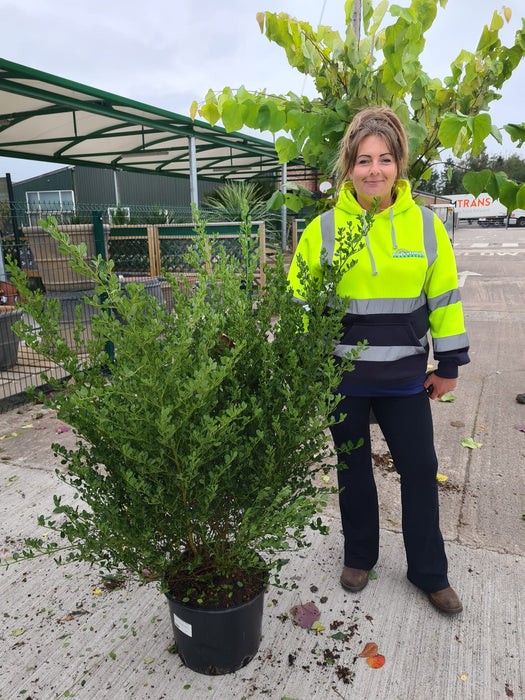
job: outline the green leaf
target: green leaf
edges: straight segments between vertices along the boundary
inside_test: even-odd
[[[484,141],[491,132],[492,126],[491,117],[487,114],[479,114],[474,117],[472,124],[472,151],[474,155],[480,154],[484,147]]]
[[[525,209],[525,185],[522,184],[519,188],[518,193],[517,191],[516,201],[517,207],[521,209]]]
[[[307,202],[300,197],[286,192],[285,197],[285,201],[287,208],[296,213],[300,211],[304,206],[307,206]]]
[[[377,33],[377,31],[385,15],[388,8],[388,0],[382,0],[377,6],[373,12],[372,21],[369,29],[367,33],[370,35]]]
[[[299,156],[299,150],[296,142],[289,138],[283,136],[279,136],[276,141],[275,147],[277,152],[279,156],[279,162],[284,163],[291,161]]]
[[[521,186],[511,181],[508,180],[501,183],[499,190],[499,201],[506,207],[508,211],[513,211],[517,206],[517,196]]]
[[[212,104],[217,105],[217,98],[215,92],[211,89],[209,89],[205,97],[205,103],[208,104]]]
[[[330,638],[337,640],[344,640],[346,636],[343,632],[338,632],[330,636]]]
[[[439,138],[442,144],[446,148],[453,148],[457,142],[459,134],[464,127],[464,119],[461,119],[455,116],[451,116],[444,119],[441,123],[439,130]]]
[[[476,449],[481,447],[482,443],[477,442],[472,438],[468,437],[470,438],[463,438],[461,442],[462,446],[471,449]]]
[[[372,570],[369,570],[367,578],[369,579],[367,580],[374,580],[378,579],[378,575],[376,571],[374,569],[370,569]]]
[[[477,198],[483,191],[484,193],[487,189],[487,185],[492,175],[491,171],[486,169],[478,172],[468,172],[463,176],[462,183],[467,191]]]
[[[227,100],[222,105],[221,118],[225,129],[229,132],[240,130],[244,125],[243,113],[244,113],[243,107],[244,106],[233,100]]]
[[[500,193],[500,189],[503,183],[507,181],[507,177],[493,172],[492,171],[486,185],[486,190],[489,195],[495,200],[499,199]]]
[[[509,123],[503,127],[510,137],[513,142],[518,142],[518,146],[521,146],[525,141],[525,123],[519,124],[515,124]]]
[[[446,392],[443,396],[438,399],[438,401],[445,402],[453,402],[458,398],[451,392]]]
[[[220,117],[218,108],[216,104],[210,104],[206,103],[201,109],[201,115],[213,126],[219,121]]]
[[[277,189],[271,196],[267,203],[267,209],[279,209],[286,204],[285,197],[284,193]]]

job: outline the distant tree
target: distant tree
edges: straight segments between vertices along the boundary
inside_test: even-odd
[[[516,154],[504,159],[502,167],[499,169],[505,172],[508,178],[520,183],[525,183],[525,160],[521,158]]]
[[[465,193],[466,191],[463,185],[463,177],[467,171],[466,167],[461,161],[459,163],[450,158],[445,161],[445,166],[440,173],[438,194],[452,194]]]
[[[499,155],[488,155],[485,150],[477,156],[468,155],[460,160],[448,158],[440,169],[434,168],[432,177],[429,181],[429,187],[423,185],[419,188],[425,191],[443,195],[464,193],[468,191],[463,182],[466,173],[492,173],[494,177],[504,177],[518,184],[525,184],[525,161],[516,154],[506,157]]]
[[[421,182],[418,189],[423,192],[435,194],[440,194],[440,173],[437,168],[433,167],[430,177],[425,181]]]

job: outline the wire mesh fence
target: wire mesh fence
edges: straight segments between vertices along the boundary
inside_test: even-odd
[[[57,302],[61,318],[61,332],[66,340],[80,354],[90,333],[90,323],[93,310],[88,301],[94,294],[94,285],[87,279],[72,270],[58,250],[58,244],[40,224],[48,215],[57,218],[59,230],[67,233],[73,243],[85,243],[88,258],[100,253],[114,262],[114,270],[121,280],[122,286],[132,281],[143,284],[146,292],[170,308],[171,288],[162,273],[168,271],[191,283],[197,272],[184,260],[189,247],[195,244],[195,232],[191,208],[170,210],[138,206],[134,212],[111,212],[109,207],[104,208],[85,205],[74,212],[53,208],[36,212],[19,207],[1,208],[0,291],[0,412],[22,399],[26,388],[43,385],[42,372],[58,378],[65,374],[61,368],[52,366],[18,339],[11,326],[23,316],[21,310],[16,308],[17,292],[6,274],[4,260],[12,259],[26,272],[31,287],[42,291],[46,300]],[[240,259],[241,251],[238,235],[240,227],[239,222],[211,222],[206,225],[207,231],[217,237],[229,256]],[[252,222],[252,233],[259,255],[257,278],[260,285],[264,284],[264,263],[269,259],[264,222]],[[82,321],[85,331],[80,335],[74,330],[77,317]],[[212,212],[200,212],[208,220]],[[33,321],[24,317],[25,322]]]

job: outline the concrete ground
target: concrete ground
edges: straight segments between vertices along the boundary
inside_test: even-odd
[[[432,402],[440,472],[448,478],[440,484],[441,521],[448,554],[451,581],[463,600],[464,612],[450,619],[434,610],[424,595],[406,580],[398,481],[378,426],[373,426],[375,467],[381,507],[381,553],[374,580],[359,594],[348,594],[339,586],[342,546],[336,501],[332,501],[325,516],[332,526],[327,538],[316,534],[309,549],[293,555],[283,574],[298,587],[288,592],[271,587],[266,595],[262,643],[257,657],[238,673],[219,677],[202,676],[187,669],[170,649],[173,639],[166,601],[154,587],[129,584],[118,590],[107,589],[96,570],[82,564],[58,567],[44,558],[0,570],[0,699],[50,700],[55,698],[156,700],[178,698],[219,700],[341,698],[399,700],[494,700],[525,697],[523,595],[525,541],[524,537],[525,405],[516,403],[515,394],[525,392],[525,279],[523,275],[525,240],[521,257],[492,260],[470,256],[468,235],[459,231],[458,269],[470,273],[462,291],[471,345],[471,364],[463,368],[454,403]],[[0,415],[0,557],[5,558],[21,546],[24,537],[42,535],[35,518],[52,508],[52,494],[65,492],[53,471],[59,465],[49,445],[54,441],[71,445],[75,438],[50,410],[38,405],[25,405]],[[294,605],[312,601],[319,607],[322,631],[305,630],[291,623],[289,612]],[[375,670],[359,654],[367,642],[375,642],[386,663]],[[483,445],[475,450],[464,447],[460,442],[467,436]]]

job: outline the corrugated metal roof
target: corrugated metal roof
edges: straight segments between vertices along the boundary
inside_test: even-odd
[[[189,137],[195,137],[197,178],[221,181],[232,179],[246,179],[277,171],[280,167],[274,144],[237,132],[227,133],[224,129],[171,112],[128,99],[5,60],[0,58],[0,155],[75,165],[82,165],[178,177],[190,177]],[[299,159],[291,164],[303,164]]]

